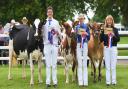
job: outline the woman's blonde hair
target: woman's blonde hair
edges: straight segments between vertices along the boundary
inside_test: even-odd
[[[105,20],[105,28],[107,25],[107,19],[111,19],[112,21],[112,25],[114,28],[114,20],[112,16],[113,15],[108,15]]]

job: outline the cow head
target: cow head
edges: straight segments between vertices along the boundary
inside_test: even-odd
[[[73,28],[75,28],[79,23],[79,21],[74,21],[72,24]]]
[[[92,35],[96,38],[99,38],[100,36],[101,30],[100,29],[100,25],[98,23],[94,22],[91,27],[92,31]]]
[[[66,22],[64,22],[63,25],[64,26],[66,35],[70,37],[71,35],[72,27]]]
[[[34,23],[36,30],[36,34],[35,32],[34,36],[38,36],[38,27],[40,23],[40,19],[35,19]]]
[[[44,20],[43,22],[39,21],[41,20],[37,18],[36,20],[35,18],[34,24],[35,34],[34,35],[37,40],[40,40],[38,39],[42,38],[42,37],[43,29],[42,31],[43,25],[44,25],[46,21]]]
[[[66,22],[62,24],[64,25],[63,26],[65,30],[66,35],[69,37],[74,39],[76,37],[75,30],[74,29],[77,23],[74,23],[70,24]]]

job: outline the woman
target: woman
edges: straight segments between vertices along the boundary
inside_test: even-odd
[[[85,18],[83,14],[80,14],[78,20],[79,18],[79,23],[76,27],[77,39],[77,49],[76,49],[78,64],[78,82],[79,86],[88,86],[88,74],[87,65],[87,61],[88,47],[88,42],[90,38],[90,33],[88,27],[84,22]]]
[[[106,68],[106,85],[109,86],[111,84],[115,85],[117,84],[116,75],[116,71],[117,55],[118,55],[117,48],[117,42],[121,41],[120,40],[119,34],[118,31],[119,30],[114,27],[114,20],[112,16],[110,15],[108,15],[105,20],[105,25],[104,30],[101,35],[101,41],[104,41],[104,56]]]

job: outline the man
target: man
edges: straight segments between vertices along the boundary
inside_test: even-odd
[[[23,17],[21,21],[22,21],[22,24],[20,24],[17,22],[12,22],[12,25],[17,29],[21,29],[19,30],[25,29],[23,30],[29,29],[28,20],[26,17]]]
[[[51,85],[51,67],[52,69],[52,74],[53,86],[56,87],[57,87],[57,64],[58,48],[58,41],[61,33],[60,28],[59,22],[53,18],[53,11],[52,7],[48,7],[47,10],[47,16],[48,16],[46,20],[46,24],[44,26],[43,32],[44,48],[44,52],[46,63],[46,87],[50,87]]]
[[[87,61],[88,47],[88,42],[90,39],[90,34],[88,26],[84,23],[85,18],[83,14],[80,14],[78,20],[79,18],[79,23],[76,28],[77,38],[77,49],[76,49],[78,64],[78,85],[81,86],[88,86],[88,74],[87,65]]]
[[[23,17],[21,21],[22,21],[22,23],[26,25],[27,23],[28,25],[28,19],[25,17]]]

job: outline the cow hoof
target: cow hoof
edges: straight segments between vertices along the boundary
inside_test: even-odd
[[[101,82],[101,79],[98,79],[99,82]]]
[[[101,77],[100,78],[99,76],[98,81],[101,82]]]
[[[42,81],[38,81],[39,84],[42,84],[44,82]]]
[[[26,79],[26,76],[22,76],[22,79]]]
[[[75,82],[75,78],[73,76],[72,81],[73,82]]]
[[[91,72],[91,76],[93,76],[93,72]]]
[[[96,83],[96,80],[94,80],[93,83]]]
[[[68,82],[70,81],[66,81],[66,84],[70,83]]]
[[[34,83],[30,83],[30,86],[34,86]]]
[[[8,80],[12,80],[12,77],[10,76],[8,76]]]
[[[8,78],[8,80],[12,80],[12,78]]]
[[[30,86],[33,86],[34,84],[34,82],[32,81],[30,81]]]

